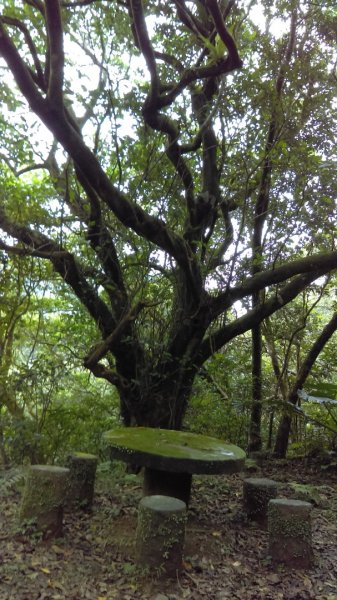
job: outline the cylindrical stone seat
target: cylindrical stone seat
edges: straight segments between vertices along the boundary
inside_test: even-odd
[[[74,504],[79,507],[86,509],[90,509],[92,506],[94,494],[94,488],[97,464],[98,464],[98,457],[94,455],[79,452],[75,452],[67,457],[67,466],[69,469],[69,488],[67,496],[67,504]]]
[[[29,468],[27,476],[20,509],[19,517],[20,523],[30,522],[42,535],[43,539],[48,539],[54,537],[58,537],[62,535],[63,516],[63,505],[66,497],[69,481],[69,469],[56,466],[44,465],[34,465]]]
[[[267,525],[268,505],[269,501],[277,496],[277,482],[271,479],[265,478],[246,478],[243,483],[243,506],[248,518],[252,520],[256,521],[262,525]]]
[[[298,500],[277,498],[270,500],[268,510],[269,552],[273,561],[287,564],[289,566],[301,568],[308,568],[312,564],[313,558],[311,535],[311,514],[312,506],[310,503]]]
[[[186,504],[181,500],[168,496],[154,495],[143,497],[139,505],[138,522],[136,537],[136,561],[139,566],[147,570],[149,575],[156,577],[164,576],[169,577],[175,577],[177,573],[182,567],[182,562],[187,514]]]

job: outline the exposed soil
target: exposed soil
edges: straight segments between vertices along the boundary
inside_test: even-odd
[[[64,538],[47,542],[42,542],[18,528],[17,517],[20,495],[16,485],[16,472],[3,474],[0,484],[0,600],[110,600],[114,599],[173,600],[181,599],[236,600],[337,600],[337,494],[336,471],[326,472],[319,464],[309,465],[301,460],[282,463],[267,463],[256,473],[227,476],[195,477],[187,527],[184,569],[176,580],[164,581],[144,577],[134,565],[134,543],[137,520],[137,508],[141,495],[141,477],[118,475],[118,471],[101,473],[98,478],[93,513],[66,512],[64,519]],[[308,488],[314,503],[312,515],[313,543],[315,562],[313,568],[306,571],[294,570],[272,564],[267,549],[268,532],[246,519],[242,509],[242,479],[248,476],[267,476],[281,482],[280,495],[292,495],[288,482],[311,484],[316,489]]]

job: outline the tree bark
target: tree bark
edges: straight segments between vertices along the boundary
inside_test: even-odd
[[[3,429],[1,422],[0,423],[0,460],[4,469],[8,468],[10,463],[10,461],[6,451],[4,440],[4,436]]]
[[[214,130],[223,102],[221,83],[224,75],[242,67],[235,41],[225,24],[233,2],[222,12],[217,0],[202,3],[205,15],[203,23],[183,2],[176,2],[179,21],[192,32],[191,42],[196,53],[192,61],[192,47],[187,60],[156,51],[157,40],[153,46],[143,5],[140,0],[119,3],[123,10],[129,7],[130,31],[137,51],[143,55],[149,75],[146,97],[140,110],[146,130],[165,140],[164,160],[168,160],[168,178],[173,174],[178,183],[165,210],[159,210],[154,195],[152,207],[131,192],[126,192],[129,174],[117,187],[97,152],[87,145],[81,132],[82,118],[77,120],[69,110],[66,95],[71,96],[70,82],[63,82],[65,64],[61,10],[57,2],[47,0],[43,14],[46,31],[39,31],[39,52],[31,43],[32,67],[17,35],[11,35],[8,18],[2,17],[0,23],[0,53],[30,109],[48,129],[69,156],[70,184],[63,171],[57,173],[57,161],[52,152],[43,166],[48,170],[57,193],[81,224],[80,230],[92,256],[72,254],[62,236],[47,236],[45,227],[34,229],[9,217],[4,207],[0,206],[0,225],[7,234],[0,243],[0,249],[19,255],[46,259],[87,310],[101,336],[101,343],[87,355],[87,366],[96,377],[104,378],[117,387],[121,401],[121,411],[125,423],[163,427],[180,428],[197,370],[213,354],[230,340],[254,327],[258,336],[261,321],[282,307],[319,276],[337,266],[337,252],[309,257],[277,266],[279,248],[266,269],[262,261],[264,228],[267,218],[272,161],[280,125],[284,118],[280,98],[295,43],[296,16],[293,12],[288,46],[280,57],[280,68],[276,78],[268,133],[258,183],[254,219],[253,262],[256,266],[251,278],[245,270],[240,284],[234,273],[235,265],[220,293],[209,293],[206,281],[214,276],[214,269],[228,259],[223,256],[234,240],[230,212],[238,208],[223,186],[221,167],[225,157],[218,135]],[[138,310],[147,296],[147,290],[132,288],[123,258],[119,259],[119,251],[131,240],[139,240],[146,256],[144,263],[149,274],[150,256],[160,251],[169,265],[166,271],[171,285],[170,300],[164,302],[164,311],[169,314],[168,304],[172,297],[177,301],[171,312],[173,327],[166,326],[164,339],[155,340],[161,353],[153,358],[148,350],[148,328],[144,327],[141,340],[142,323]],[[253,309],[234,321],[219,318],[238,300],[245,299],[273,285],[274,295],[254,304]],[[256,362],[253,375],[254,435],[259,446],[261,407],[261,344],[256,342]],[[189,93],[193,124],[190,138],[184,122],[177,123],[174,102],[182,107],[180,96]],[[215,60],[207,60],[207,46],[200,51],[200,41],[205,37],[215,52],[215,34],[224,47],[224,53]],[[115,242],[116,232],[120,226],[124,237]],[[20,242],[15,246],[7,243],[11,237]],[[88,273],[88,263],[94,264],[93,275]],[[151,184],[146,192],[152,202]],[[191,160],[185,156],[198,151]],[[163,68],[165,60],[171,69]]]
[[[261,326],[259,325],[252,329],[252,403],[250,421],[249,440],[248,451],[251,452],[262,450],[261,422],[262,414],[262,343]]]

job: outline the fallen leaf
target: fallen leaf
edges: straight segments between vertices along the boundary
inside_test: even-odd
[[[56,545],[52,545],[51,548],[56,554],[64,554],[65,552],[66,551],[62,548]]]
[[[268,574],[266,578],[268,582],[274,585],[281,583],[281,579],[279,575],[275,573],[269,575]]]
[[[37,559],[33,559],[33,557],[31,561],[31,566],[34,568],[39,566],[41,561]]]

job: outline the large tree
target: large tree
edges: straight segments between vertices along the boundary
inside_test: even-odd
[[[269,1],[259,13],[251,13],[253,3],[209,0],[174,0],[166,2],[133,0],[25,0],[19,2],[5,1],[0,22],[0,54],[3,60],[1,98],[6,109],[1,118],[2,159],[0,221],[2,251],[47,260],[84,306],[97,327],[97,337],[83,361],[95,376],[105,378],[118,389],[124,422],[180,428],[195,377],[204,363],[231,339],[254,328],[256,344],[260,345],[259,323],[290,301],[319,277],[337,267],[333,233],[335,183],[326,174],[333,167],[331,141],[335,133],[334,98],[335,78],[334,69],[335,9],[303,1]],[[258,434],[259,396],[257,392],[255,405],[256,425],[252,435]],[[257,348],[255,378],[259,375]]]

